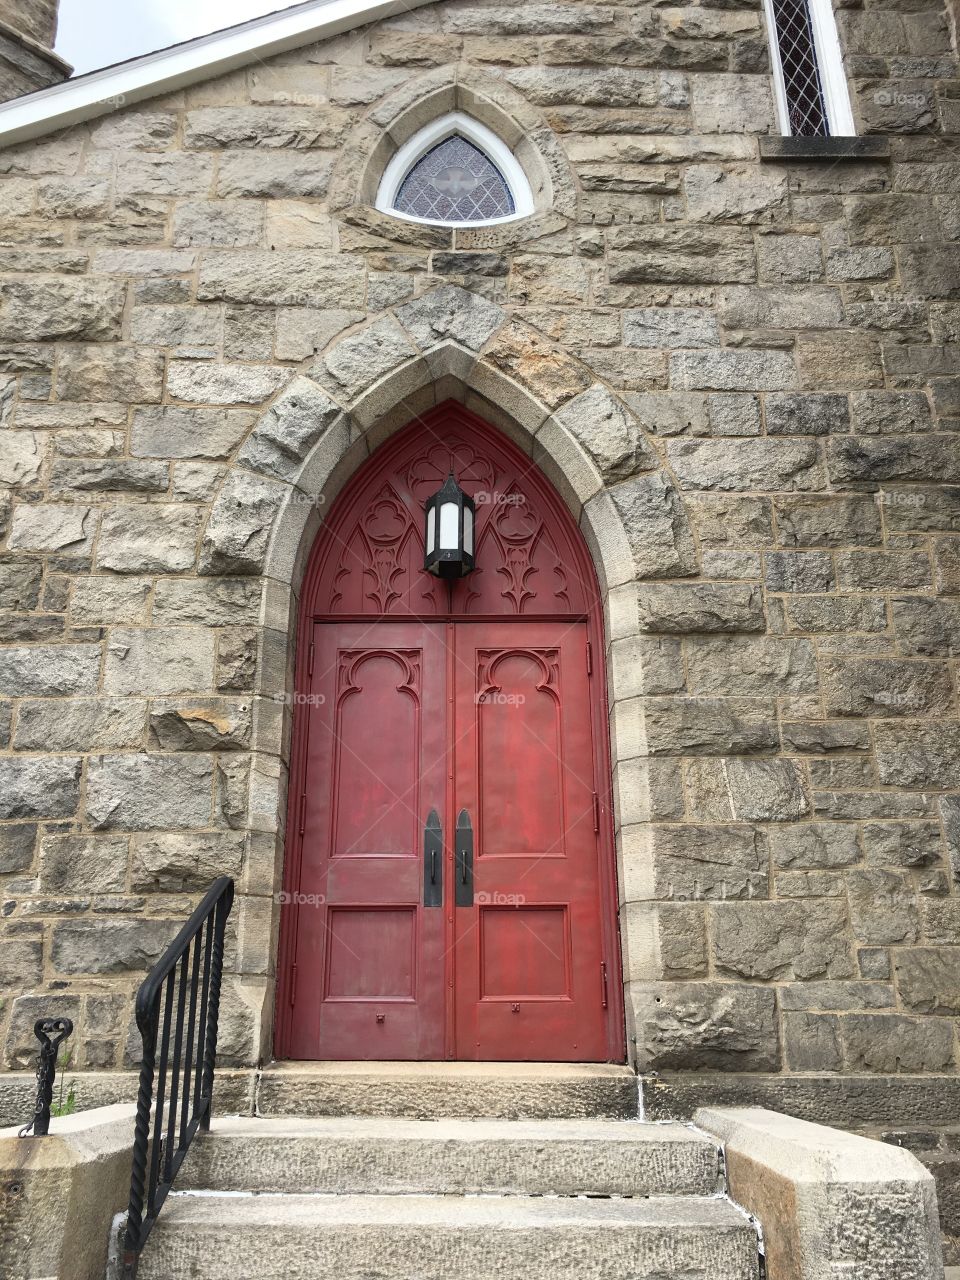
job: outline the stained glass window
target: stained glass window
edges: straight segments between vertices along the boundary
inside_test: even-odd
[[[483,151],[459,134],[454,134],[435,146],[413,165],[400,185],[394,205],[396,211],[413,217],[440,222],[466,222],[483,221],[512,216],[515,212],[515,201],[505,178]]]

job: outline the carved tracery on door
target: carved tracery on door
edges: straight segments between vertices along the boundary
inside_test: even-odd
[[[422,433],[415,433],[408,448],[402,450],[388,476],[378,476],[375,485],[337,504],[339,518],[330,525],[330,546],[318,581],[315,610],[328,616],[436,616],[451,611],[445,584],[423,574],[423,509],[426,498],[437,490],[451,471],[476,503],[477,569],[454,595],[452,612],[467,615],[583,615],[591,609],[581,582],[564,567],[577,561],[563,525],[543,509],[543,498],[525,483],[525,468],[485,438],[482,457],[471,441],[469,421],[462,412],[425,446]]]

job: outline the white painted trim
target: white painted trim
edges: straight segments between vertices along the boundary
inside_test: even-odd
[[[856,136],[856,131],[835,16],[831,0],[808,0],[809,4],[817,62],[824,96],[831,136]]]
[[[487,127],[464,113],[452,112],[435,120],[420,130],[399,149],[386,166],[376,198],[376,209],[406,221],[454,227],[470,227],[500,224],[528,216],[534,212],[534,199],[526,174],[513,153],[500,138]],[[447,223],[436,219],[421,218],[398,211],[393,207],[400,187],[410,170],[426,153],[454,134],[460,134],[484,152],[504,177],[513,197],[515,212],[502,218]]]
[[[303,4],[61,83],[0,105],[0,147],[23,141],[107,114],[114,110],[221,75],[267,57],[342,33],[359,26],[417,8],[433,0],[311,0]]]
[[[789,111],[786,94],[785,83],[778,45],[776,20],[772,0],[762,0],[767,30],[770,53],[774,94],[780,131],[783,136],[790,136]]]
[[[831,0],[808,0],[814,44],[814,51],[824,99],[830,136],[856,136],[856,131],[835,17]],[[783,136],[791,136],[788,105],[777,36],[776,22],[772,0],[763,0],[770,49],[773,85],[780,129]]]

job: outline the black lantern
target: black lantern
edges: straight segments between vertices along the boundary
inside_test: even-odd
[[[474,541],[475,519],[475,503],[457,484],[451,472],[440,490],[427,499],[425,510],[425,550],[424,569],[444,579],[455,579],[468,575],[475,567]]]

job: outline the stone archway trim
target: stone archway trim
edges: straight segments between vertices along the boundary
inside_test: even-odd
[[[258,576],[264,582],[249,791],[249,867],[238,909],[240,995],[261,1010],[261,1042],[266,1050],[272,985],[261,976],[271,971],[276,938],[275,899],[282,860],[292,663],[289,641],[303,572],[326,505],[378,444],[426,408],[455,397],[505,431],[546,473],[580,525],[596,567],[602,595],[611,701],[610,733],[620,901],[625,904],[650,898],[645,828],[650,812],[642,702],[644,633],[658,629],[639,609],[638,580],[682,578],[696,572],[695,548],[678,491],[632,413],[587,368],[494,303],[456,286],[442,286],[345,334],[282,390],[248,435],[213,504],[201,544],[201,575]],[[637,927],[623,941],[625,985],[643,975],[651,940]]]

